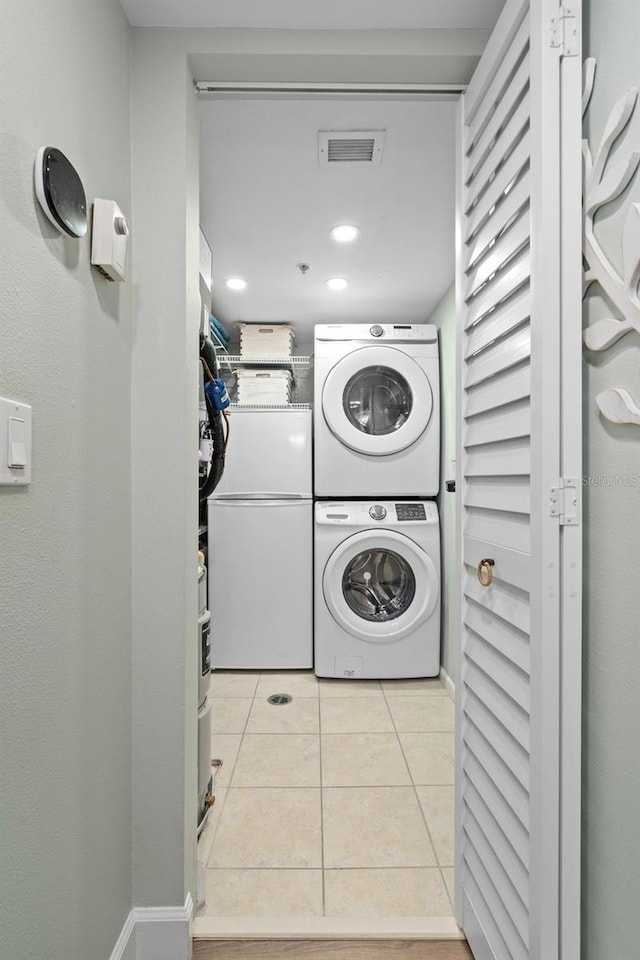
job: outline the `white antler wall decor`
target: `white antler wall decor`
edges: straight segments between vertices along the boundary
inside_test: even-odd
[[[584,230],[583,245],[584,275],[583,298],[592,283],[598,283],[620,316],[596,321],[585,329],[583,339],[588,349],[598,351],[606,349],[628,332],[634,330],[640,334],[640,203],[631,203],[622,234],[623,272],[621,277],[607,257],[595,234],[594,225],[595,214],[601,207],[617,198],[631,182],[640,161],[640,153],[635,151],[607,169],[610,152],[614,143],[626,129],[636,107],[637,88],[630,88],[613,107],[594,158],[587,139],[583,139],[583,210]],[[615,423],[640,423],[638,408],[629,394],[621,388],[612,388],[597,395],[596,402],[603,416]],[[595,58],[585,60],[583,78],[583,117],[588,106],[594,86],[596,65]]]
[[[595,396],[596,404],[605,418],[614,423],[631,423],[640,424],[640,411],[627,391],[621,388],[610,388]]]

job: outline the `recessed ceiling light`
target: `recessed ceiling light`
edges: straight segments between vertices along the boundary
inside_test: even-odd
[[[236,290],[236,291],[243,290],[247,287],[247,283],[244,279],[236,277],[232,277],[225,280],[226,285],[229,289]]]
[[[330,278],[325,281],[327,286],[331,289],[337,291],[345,289],[348,286],[349,282],[346,278],[337,278]]]
[[[347,224],[335,226],[330,232],[330,235],[333,240],[342,243],[354,241],[359,235],[360,231],[356,226]]]

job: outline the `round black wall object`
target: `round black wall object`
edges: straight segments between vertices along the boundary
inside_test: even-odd
[[[36,159],[34,173],[36,195],[48,219],[60,230],[73,237],[80,238],[87,234],[87,201],[83,185],[77,172],[66,156],[57,148],[46,146],[39,149]]]

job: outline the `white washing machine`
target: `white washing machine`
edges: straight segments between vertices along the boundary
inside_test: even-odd
[[[391,324],[316,325],[314,363],[314,492],[317,497],[436,497],[439,488],[440,456],[439,362],[437,328],[432,325]]]
[[[374,501],[317,502],[315,506],[315,633],[314,666],[316,675],[323,677],[385,679],[437,676],[440,668],[440,542],[438,512],[434,501]]]

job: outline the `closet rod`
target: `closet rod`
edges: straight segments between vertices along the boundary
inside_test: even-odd
[[[196,94],[221,97],[272,95],[339,97],[363,97],[413,99],[455,99],[466,89],[466,85],[456,84],[399,84],[355,83],[300,83],[217,81],[194,81]]]

